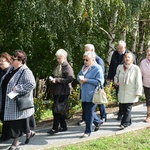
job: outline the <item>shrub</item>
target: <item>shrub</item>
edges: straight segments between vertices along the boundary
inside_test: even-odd
[[[68,118],[74,117],[73,116],[77,111],[77,110],[81,109],[81,103],[79,99],[79,85],[78,85],[74,88],[72,88],[72,92],[70,96],[69,95],[68,103],[69,107],[69,111],[67,115],[67,119]]]
[[[44,109],[45,109],[45,105],[43,105],[43,102],[42,95],[40,95],[36,98],[34,98],[35,112],[34,117],[35,115],[35,120],[38,121],[42,120],[41,119],[42,114]]]
[[[117,99],[116,95],[116,91],[114,87],[112,82],[108,82],[104,88],[105,91],[107,96],[108,102],[108,103],[114,101],[118,100]]]
[[[3,125],[1,121],[0,122],[0,134],[2,131],[2,127]]]

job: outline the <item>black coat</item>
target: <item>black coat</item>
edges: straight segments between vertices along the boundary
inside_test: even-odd
[[[113,55],[112,56],[109,68],[108,75],[108,79],[113,80],[114,80],[114,77],[116,73],[116,68],[117,70],[118,65],[123,63],[123,57],[125,53],[129,52],[132,53],[130,51],[126,49],[124,54],[121,55],[117,52],[119,51],[114,51]],[[134,59],[134,64],[136,64],[136,58],[134,54],[133,53]]]
[[[53,77],[57,80],[56,81],[56,83],[52,84],[53,90],[53,95],[70,95],[71,89],[71,83],[74,79],[74,75],[73,70],[69,63],[67,61],[63,63],[62,66],[62,77],[58,77],[60,78],[57,77],[55,78],[54,74]]]

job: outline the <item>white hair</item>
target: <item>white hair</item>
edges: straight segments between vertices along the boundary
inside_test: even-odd
[[[58,52],[55,53],[56,56],[64,56],[66,59],[68,55],[67,53],[64,49],[60,49],[56,51]]]
[[[121,39],[118,43],[118,45],[123,45],[121,46],[126,47],[126,42],[125,42],[122,40]]]
[[[89,47],[90,50],[94,50],[92,51],[95,52],[95,48],[93,44],[86,44],[85,47]]]
[[[87,56],[91,59],[94,58],[96,58],[96,56],[95,52],[90,51],[86,51],[83,55],[84,56],[82,57]]]

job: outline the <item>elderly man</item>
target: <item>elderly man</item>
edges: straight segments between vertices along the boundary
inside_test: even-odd
[[[108,80],[113,81],[114,79],[115,73],[116,75],[116,70],[118,66],[118,65],[123,63],[123,55],[124,57],[125,53],[130,52],[130,51],[126,49],[126,43],[123,41],[121,40],[118,42],[117,51],[114,51],[114,53],[112,55],[110,64],[109,69],[108,76]],[[122,108],[120,102],[119,105],[119,110],[117,120],[121,120],[122,118]],[[118,88],[119,87],[115,86],[116,92],[116,96],[118,93]],[[136,59],[134,54],[132,53],[134,57],[134,64],[136,64]]]
[[[103,122],[107,120],[107,116],[105,110],[105,105],[103,104],[98,104],[98,105],[100,112],[100,118],[101,118]],[[95,52],[95,48],[93,44],[86,44],[84,47],[84,51],[87,52],[88,51]],[[104,66],[104,63],[102,59],[101,59],[97,54],[95,59],[98,65],[99,64],[100,65],[103,71],[103,74],[105,70]],[[81,125],[85,123],[85,116],[84,118],[85,114],[83,112],[82,116],[82,120],[78,122],[80,123],[77,124]]]

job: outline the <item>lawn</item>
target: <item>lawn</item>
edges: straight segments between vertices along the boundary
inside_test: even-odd
[[[150,150],[150,128],[145,128],[147,129],[138,130],[120,135],[119,135],[108,137],[98,139],[89,141],[86,142],[73,145],[71,145],[64,147],[54,148],[50,150]]]

